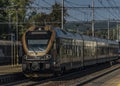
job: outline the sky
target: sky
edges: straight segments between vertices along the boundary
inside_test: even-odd
[[[66,7],[67,9],[67,11],[69,15],[69,16],[64,18],[68,21],[91,21],[93,18],[92,16],[93,10],[91,9],[89,7],[92,7],[92,1],[94,1],[94,16],[94,20],[120,20],[120,0],[64,0],[64,7]],[[56,2],[62,3],[62,0],[35,0],[35,2],[33,6],[42,7],[50,7]],[[42,12],[40,11],[48,13],[51,12],[51,9],[39,9],[38,12]],[[79,8],[80,7],[88,7],[88,8],[84,9],[85,8]],[[105,7],[112,7],[108,9],[109,8],[102,8]],[[70,9],[67,7],[73,7]],[[100,7],[101,8],[96,8],[96,7]],[[77,7],[78,7],[78,8],[74,8]],[[114,8],[117,7],[119,8]]]

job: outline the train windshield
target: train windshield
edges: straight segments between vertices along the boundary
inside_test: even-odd
[[[45,51],[46,47],[47,48],[51,35],[51,33],[49,32],[43,32],[45,33],[41,32],[42,33],[38,32],[40,33],[36,32],[36,34],[33,34],[33,32],[28,35],[30,36],[27,36],[27,43],[29,51],[40,52]],[[34,33],[35,33],[35,32],[34,31]]]

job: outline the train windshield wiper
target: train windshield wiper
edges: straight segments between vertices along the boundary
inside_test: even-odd
[[[35,48],[31,47],[30,48],[33,52],[38,53],[33,49]]]
[[[38,50],[42,51],[46,50],[45,49],[38,47]]]

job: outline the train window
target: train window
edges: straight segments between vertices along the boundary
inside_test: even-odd
[[[67,32],[63,30],[60,30],[65,34],[67,34]]]
[[[84,51],[82,52],[84,52],[84,56],[87,56],[88,52],[87,54],[87,47],[84,47]]]
[[[66,48],[64,44],[62,50],[63,54],[65,54],[65,49],[66,51],[65,47]]]
[[[77,52],[76,50],[77,57],[79,57],[80,49],[79,51],[79,46],[77,46]]]
[[[69,45],[69,53],[72,57],[72,45]]]

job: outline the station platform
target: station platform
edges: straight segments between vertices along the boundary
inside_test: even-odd
[[[115,76],[109,80],[105,82],[102,86],[120,86],[120,73],[119,75]]]
[[[0,75],[5,75],[12,74],[20,72],[22,72],[22,68],[20,63],[19,65],[8,65],[0,66]]]
[[[102,75],[96,78],[91,82],[88,84],[86,85],[89,86],[120,86],[120,63],[117,64],[105,69],[106,70],[108,71],[104,71]]]

